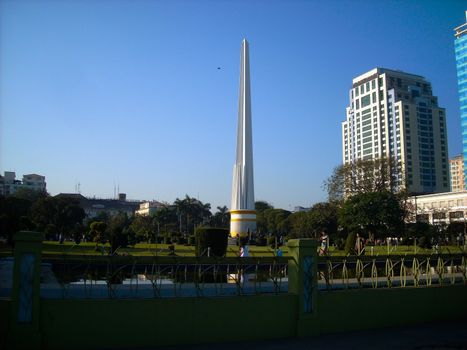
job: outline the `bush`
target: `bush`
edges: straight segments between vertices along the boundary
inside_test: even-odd
[[[344,250],[346,255],[353,254],[356,242],[356,234],[354,233],[349,233],[346,240]]]
[[[277,241],[277,245],[279,243],[277,237],[273,235],[274,236],[269,236],[267,239],[267,245],[275,247]]]
[[[242,246],[248,245],[249,241],[249,235],[244,233],[239,235],[239,245]]]
[[[225,256],[227,249],[228,238],[229,234],[229,230],[220,228],[205,227],[201,227],[196,229],[195,235],[196,237],[196,256],[207,256],[208,252],[208,248],[210,248],[210,256],[220,257]]]
[[[407,246],[415,244],[414,243],[414,241],[412,237],[404,236],[402,239],[401,245],[407,245]]]
[[[342,238],[337,238],[339,239],[336,239],[334,243],[337,250],[344,250],[346,241]]]
[[[426,249],[431,249],[432,247],[431,241],[429,237],[427,236],[423,236],[418,239],[417,242],[418,247]]]
[[[196,243],[196,237],[195,235],[191,235],[188,237],[188,241],[187,244],[190,245],[195,245]]]
[[[169,251],[169,255],[175,255],[175,246],[171,244],[171,245],[168,246]]]
[[[257,237],[256,240],[256,245],[259,246],[266,246],[267,242],[266,238],[264,237]]]

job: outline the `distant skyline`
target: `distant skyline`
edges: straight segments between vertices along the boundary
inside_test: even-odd
[[[241,41],[245,37],[250,43],[251,87],[255,197],[287,210],[299,205],[305,207],[326,199],[322,183],[341,162],[341,127],[353,78],[375,67],[394,69],[424,76],[431,84],[440,106],[446,108],[450,157],[462,153],[461,131],[454,49],[454,27],[465,22],[466,1],[365,1],[361,0],[301,1],[4,1],[0,2],[0,172],[15,171],[18,177],[28,173],[45,175],[49,193],[74,192],[78,182],[84,196],[111,198],[116,186],[131,199],[153,199],[170,202],[186,194],[211,204],[214,212],[217,206],[230,206],[231,183],[235,152]]]

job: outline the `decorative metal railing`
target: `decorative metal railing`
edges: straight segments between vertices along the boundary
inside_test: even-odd
[[[107,257],[87,257],[62,256],[54,258],[42,258],[45,266],[42,270],[41,297],[46,298],[145,298],[188,297],[272,294],[287,293],[287,276],[288,258],[281,257],[261,258],[198,258],[176,257],[131,257],[127,256]]]
[[[441,285],[467,284],[467,256],[463,254],[438,254],[440,255],[386,256],[360,256],[338,257],[320,257],[318,265],[318,283],[321,290],[330,290],[356,288],[370,288],[415,287]]]
[[[179,297],[228,296],[288,293],[290,283],[297,283],[288,279],[288,264],[292,262],[290,257],[202,258],[172,256],[166,257],[100,256],[51,255],[42,257],[41,270],[41,298],[67,298],[156,298]],[[311,294],[316,285],[318,290],[323,291],[363,288],[426,287],[434,285],[446,285],[467,284],[467,254],[443,254],[419,255],[357,256],[346,256],[304,257],[304,265],[299,267],[299,274],[303,274],[304,292],[306,297],[308,313],[311,309]],[[13,259],[2,261],[10,275],[2,273],[0,280],[0,297],[10,296],[12,283]],[[313,272],[316,263],[317,275]],[[296,285],[292,290],[297,290]]]

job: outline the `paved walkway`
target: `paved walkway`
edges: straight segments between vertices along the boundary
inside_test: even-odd
[[[351,349],[366,350],[387,350],[391,349],[410,350],[467,350],[467,320],[466,321],[434,323],[412,326],[382,329],[378,330],[353,332],[334,334],[329,334],[316,337],[296,338],[262,341],[196,345],[167,347],[157,348],[159,350],[182,350],[186,349],[203,350],[277,350],[302,350],[306,349],[319,350]]]

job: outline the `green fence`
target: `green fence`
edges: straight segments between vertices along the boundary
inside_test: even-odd
[[[319,283],[325,284],[327,290],[349,289],[356,288],[378,288],[439,286],[446,285],[465,285],[467,281],[467,263],[466,254],[446,254],[386,256],[319,257]]]

